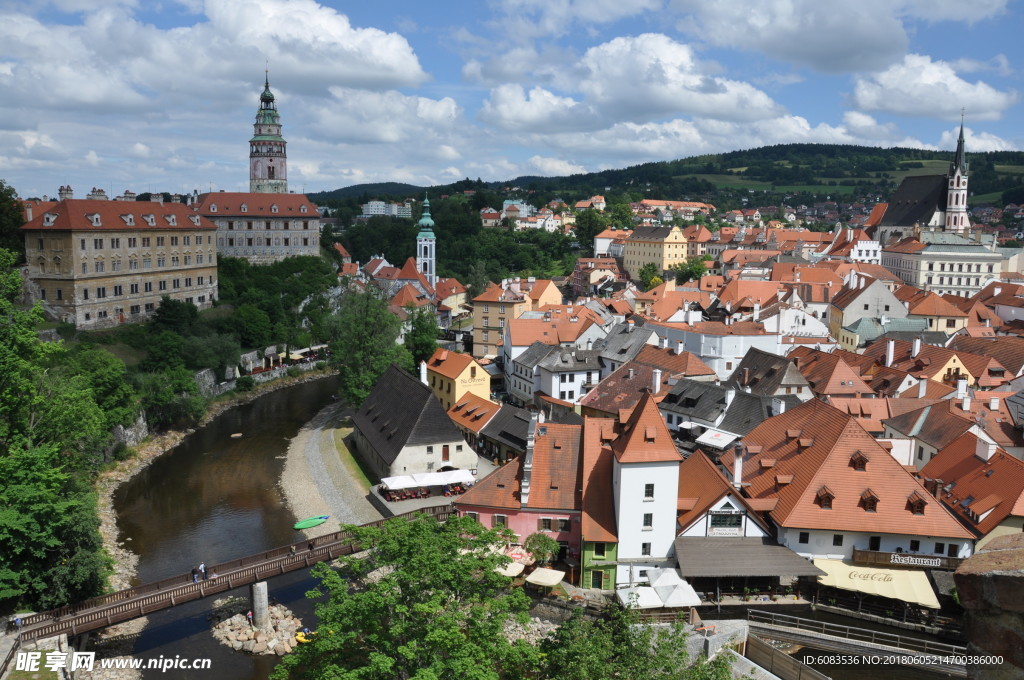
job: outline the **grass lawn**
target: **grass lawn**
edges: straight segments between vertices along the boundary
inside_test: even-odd
[[[124,343],[116,343],[112,344],[101,346],[106,350],[123,361],[129,368],[137,365],[146,357],[147,353],[143,350],[135,349]]]
[[[340,460],[353,479],[368,493],[377,482],[376,478],[367,470],[363,466],[360,460],[350,452],[345,440],[353,431],[352,426],[336,428],[333,433],[335,444]]]
[[[33,672],[18,670],[12,670],[6,677],[10,680],[47,680],[59,678],[57,671],[42,670]],[[45,661],[45,655],[40,660],[41,663]]]

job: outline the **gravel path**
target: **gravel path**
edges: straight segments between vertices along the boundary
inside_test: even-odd
[[[281,481],[281,486],[288,504],[297,518],[329,514],[330,518],[326,523],[304,532],[310,538],[340,530],[340,524],[360,524],[381,519],[383,515],[366,499],[366,492],[349,473],[338,455],[334,440],[335,431],[347,413],[337,402],[322,409],[291,441]]]

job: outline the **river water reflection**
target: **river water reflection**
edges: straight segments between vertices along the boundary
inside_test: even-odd
[[[330,402],[337,389],[337,381],[331,377],[280,390],[222,414],[119,488],[113,500],[123,541],[140,556],[137,581],[142,584],[185,572],[204,560],[207,566],[300,540],[302,535],[292,529],[294,518],[286,506],[278,484],[290,438],[322,408]],[[264,680],[278,660],[274,657],[253,657],[234,651],[214,641],[207,616],[213,599],[194,602],[153,614],[135,646],[135,658],[211,658],[211,671],[143,671],[143,678],[216,678],[226,680]],[[312,605],[303,595],[316,584],[304,570],[269,580],[270,597],[289,607],[306,622],[312,622]],[[248,597],[248,586],[231,593]],[[231,433],[243,433],[241,438],[231,439]]]

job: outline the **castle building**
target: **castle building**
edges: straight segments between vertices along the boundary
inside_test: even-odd
[[[80,328],[101,328],[145,319],[156,310],[163,295],[197,305],[201,309],[211,306],[217,294],[217,265],[214,238],[215,225],[181,203],[164,203],[159,198],[151,202],[72,199],[71,188],[62,188],[60,201],[44,205],[37,215],[26,214],[27,222],[22,228],[25,240],[30,290],[52,317]]]
[[[260,106],[257,112],[254,127],[254,134],[250,141],[250,193],[288,194],[287,175],[286,142],[281,135],[280,117],[276,107],[275,98],[269,87],[268,77],[265,81],[265,87],[260,97]]]
[[[228,192],[200,194],[197,199],[198,213],[217,226],[216,243],[218,253],[225,256],[242,257],[254,264],[264,264],[281,260],[288,256],[307,255],[319,255],[320,217],[316,207],[305,195]]]

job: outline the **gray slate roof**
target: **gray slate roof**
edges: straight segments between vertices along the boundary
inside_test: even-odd
[[[405,446],[447,443],[463,439],[463,435],[452,422],[439,402],[428,387],[393,363],[388,368],[375,385],[370,394],[353,417],[353,422],[369,443],[389,466],[394,461]]]
[[[529,411],[507,404],[502,404],[499,410],[480,432],[481,436],[492,439],[521,453],[525,453],[527,436],[531,416]]]
[[[514,362],[531,369],[535,368],[548,354],[557,350],[562,349],[558,346],[549,345],[539,341],[532,343],[532,344],[513,360]]]
[[[738,391],[718,428],[724,431],[744,436],[767,419],[778,414],[773,403],[774,399],[781,399],[784,403],[787,410],[800,405],[800,401],[795,395],[784,395],[780,397],[762,396]]]
[[[937,210],[945,210],[947,175],[922,175],[905,177],[889,202],[879,226],[912,226],[916,223],[926,225]]]
[[[622,364],[632,360],[655,333],[654,329],[643,327],[643,320],[639,317],[634,317],[634,329],[630,332],[628,323],[617,324],[611,328],[605,337],[594,342],[593,349],[598,351],[604,363],[610,361]]]
[[[680,575],[687,578],[700,577],[779,576],[814,576],[826,574],[809,560],[767,538],[745,537],[678,537],[674,540]]]
[[[578,350],[571,348],[556,346],[551,348],[556,351],[550,352],[539,362],[539,366],[554,373],[573,371],[600,371],[600,365],[598,352],[594,350]]]
[[[913,333],[915,337],[927,330],[927,319],[921,318],[896,318],[888,319],[886,324],[882,325],[878,319],[865,317],[858,320],[845,329],[860,336],[861,343],[866,344],[872,342],[883,335],[890,334],[886,337],[897,337],[891,333],[907,332]]]
[[[785,357],[754,348],[750,348],[733,373],[726,381],[726,385],[741,389],[749,389],[751,393],[756,395],[771,396],[779,389],[780,385],[810,385],[792,362]],[[748,373],[746,384],[742,380],[745,369]]]
[[[725,415],[717,429],[744,436],[765,420],[777,414],[772,402],[780,397],[760,396],[736,390],[731,405],[726,409],[726,387],[683,378],[672,388],[659,405],[660,410],[691,418],[713,423],[725,410]],[[786,409],[793,408],[802,402],[792,394],[781,397]]]

